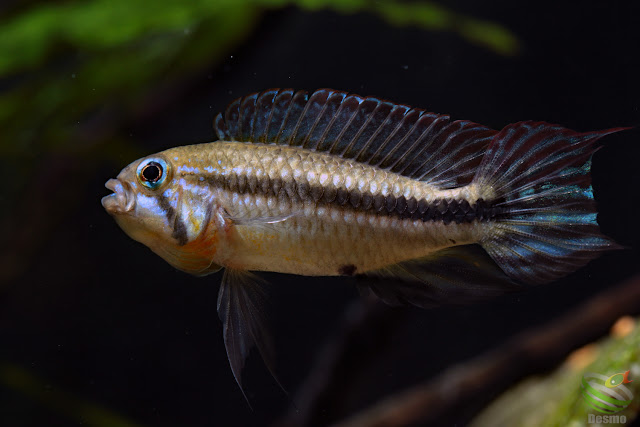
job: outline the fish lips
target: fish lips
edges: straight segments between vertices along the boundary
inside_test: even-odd
[[[135,203],[135,198],[131,191],[126,184],[118,179],[110,179],[106,182],[105,187],[114,193],[106,196],[101,199],[102,206],[111,214],[122,214],[133,210]]]

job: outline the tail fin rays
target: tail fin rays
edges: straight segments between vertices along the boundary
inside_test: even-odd
[[[545,283],[563,276],[577,269],[599,255],[602,251],[621,248],[615,242],[600,233],[597,222],[590,177],[591,157],[598,148],[593,146],[601,137],[626,129],[619,128],[587,133],[580,133],[554,125],[541,122],[520,122],[506,127],[493,138],[477,171],[473,181],[479,188],[493,192],[493,196],[507,213],[494,224],[480,243],[500,267],[512,278],[525,283]]]

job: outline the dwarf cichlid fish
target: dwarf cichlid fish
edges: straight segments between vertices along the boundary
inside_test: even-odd
[[[315,91],[269,90],[236,100],[214,120],[217,142],[176,147],[136,160],[105,184],[114,193],[101,199],[104,207],[130,237],[144,244],[176,268],[200,277],[224,269],[217,310],[223,323],[224,340],[233,374],[241,389],[241,371],[250,348],[255,344],[273,375],[270,345],[262,315],[263,286],[250,271],[267,271],[316,276],[357,276],[359,284],[390,304],[411,304],[423,307],[450,302],[469,301],[515,289],[519,284],[547,283],[575,271],[603,251],[620,247],[599,232],[590,180],[590,163],[597,139],[624,128],[582,133],[543,122],[518,122],[497,131],[469,121],[450,121],[450,117],[377,99],[327,89]]]

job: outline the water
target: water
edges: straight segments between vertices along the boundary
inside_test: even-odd
[[[142,426],[269,425],[289,413],[289,402],[254,357],[249,360],[244,379],[254,411],[249,410],[228,367],[215,307],[220,274],[197,279],[176,271],[144,247],[128,238],[100,206],[104,182],[136,157],[177,145],[214,140],[211,111],[220,111],[237,96],[272,87],[290,87],[310,90],[325,87],[372,95],[499,128],[519,120],[544,120],[582,131],[640,124],[636,48],[638,29],[631,6],[583,2],[579,10],[566,6],[540,7],[539,2],[499,3],[481,7],[473,2],[456,2],[456,11],[503,23],[521,39],[521,54],[505,57],[471,44],[452,34],[393,27],[369,15],[341,16],[326,11],[314,14],[291,10],[268,14],[255,33],[228,54],[222,63],[202,69],[171,90],[159,85],[158,102],[146,102],[123,120],[124,126],[116,130],[92,122],[89,131],[113,133],[114,144],[109,158],[73,153],[34,152],[34,159],[48,158],[39,183],[26,186],[33,196],[26,200],[23,217],[12,211],[11,241],[4,251],[15,271],[0,293],[0,361],[10,373],[17,366],[35,377],[32,389],[0,385],[0,418],[2,425],[77,425],[83,418],[71,403],[55,400],[59,393],[68,393],[72,401],[89,401]],[[381,334],[353,345],[367,350],[342,373],[344,380],[314,412],[313,420],[322,426],[370,405],[382,397],[432,377],[448,367],[493,348],[514,333],[547,322],[604,289],[638,272],[638,184],[639,132],[631,131],[608,137],[593,161],[594,186],[603,231],[631,249],[609,253],[563,280],[485,304],[429,310],[408,309],[388,314],[389,323],[373,324]],[[281,380],[299,406],[305,400],[296,392],[320,358],[326,341],[343,330],[344,311],[358,295],[348,279],[309,278],[268,274]],[[76,184],[54,198],[47,187],[77,176]],[[24,181],[4,183],[12,195],[24,186]],[[59,215],[54,228],[45,234],[39,219],[46,224]],[[445,424],[464,423],[468,415],[460,410],[459,419],[447,419]],[[138,146],[120,150],[124,134]],[[39,243],[30,251],[23,248],[32,241]]]

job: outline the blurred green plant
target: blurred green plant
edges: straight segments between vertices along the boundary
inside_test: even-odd
[[[144,95],[160,89],[163,81],[176,80],[219,61],[251,32],[263,11],[295,5],[308,10],[332,9],[343,13],[370,12],[398,26],[417,26],[425,29],[456,32],[466,39],[502,54],[514,54],[518,48],[518,42],[514,35],[499,25],[463,16],[430,2],[409,3],[381,0],[373,2],[368,0],[205,0],[185,2],[176,0],[157,2],[149,0],[94,0],[83,2],[40,3],[0,20],[0,77],[14,77],[0,97],[0,126],[3,136],[0,151],[1,157],[29,156],[40,150],[91,150],[96,147],[74,143],[78,120],[110,108],[113,115],[124,116],[139,109]]]
[[[364,0],[208,0],[186,2],[171,0],[156,2],[148,0],[95,0],[87,2],[70,2],[39,5],[10,19],[0,28],[0,75],[39,65],[51,54],[58,43],[67,43],[82,49],[101,49],[121,46],[143,36],[155,33],[178,32],[198,25],[206,19],[224,17],[235,23],[234,16],[259,8],[277,8],[295,4],[303,9],[316,10],[327,8],[344,13],[371,12],[396,25],[415,25],[426,29],[453,31],[472,42],[481,44],[499,53],[512,54],[517,51],[518,43],[514,35],[499,25],[460,15],[432,2],[409,3],[380,0],[375,2]]]
[[[601,415],[586,404],[581,393],[581,378],[586,373],[591,372],[609,375],[630,370],[633,381],[627,385],[635,397],[628,407],[615,415],[625,416],[628,423],[634,420],[640,412],[640,326],[640,319],[632,320],[628,317],[626,322],[633,322],[633,330],[622,335],[613,335],[578,351],[555,371],[546,376],[527,379],[516,385],[502,395],[489,406],[470,424],[474,427],[484,427],[500,425],[507,425],[516,427],[588,426],[588,414]]]

